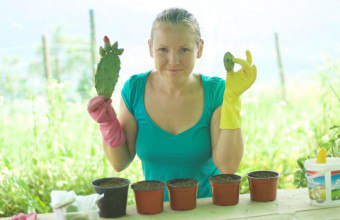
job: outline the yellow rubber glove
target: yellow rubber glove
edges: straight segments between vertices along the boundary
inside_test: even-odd
[[[232,61],[235,63],[239,64],[243,67],[235,73],[233,70],[227,73],[226,80],[226,85],[222,107],[221,112],[220,129],[237,129],[241,127],[241,118],[240,114],[241,108],[241,102],[240,98],[241,94],[247,90],[254,82],[256,78],[257,74],[257,70],[255,65],[252,65],[252,57],[250,51],[246,51],[247,60],[237,58],[233,58]]]

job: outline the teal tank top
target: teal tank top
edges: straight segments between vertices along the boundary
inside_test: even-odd
[[[212,154],[210,130],[210,123],[213,112],[222,104],[225,85],[225,81],[218,77],[211,77],[200,75],[204,93],[204,109],[200,119],[194,126],[176,135],[174,135],[160,128],[149,116],[146,111],[144,103],[144,95],[146,83],[148,75],[151,71],[131,76],[124,84],[121,94],[127,108],[135,118],[138,126],[136,145],[136,155],[141,159],[143,173],[146,180],[157,180],[165,182],[172,179],[183,178],[193,178],[199,181],[198,198],[211,197],[211,189],[209,181],[209,177],[216,174],[220,174],[212,159]],[[164,197],[164,201],[168,201],[168,192],[165,188]]]

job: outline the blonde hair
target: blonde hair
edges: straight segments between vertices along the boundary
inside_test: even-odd
[[[186,25],[192,29],[195,33],[196,35],[196,39],[197,45],[198,47],[201,39],[201,37],[200,26],[194,15],[187,11],[187,10],[180,8],[170,8],[164,10],[160,13],[157,16],[153,23],[151,31],[151,38],[152,40],[154,30],[156,29],[157,24],[164,23],[177,24],[181,24]]]

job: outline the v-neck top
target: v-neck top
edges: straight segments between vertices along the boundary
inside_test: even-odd
[[[188,129],[176,135],[169,133],[156,124],[147,113],[144,102],[145,90],[147,79],[151,71],[134,75],[126,81],[121,92],[122,97],[127,108],[135,118],[138,128],[136,142],[136,153],[142,163],[142,168],[145,180],[157,180],[165,182],[172,179],[183,178],[193,178],[199,181],[199,185],[197,198],[211,197],[211,189],[209,181],[210,176],[220,173],[213,162],[212,157],[212,153],[210,129],[210,124],[213,112],[222,104],[225,85],[225,81],[218,77],[211,77],[200,74],[204,96],[204,103],[202,115],[195,125]],[[165,188],[164,197],[164,201],[168,201],[168,193]]]

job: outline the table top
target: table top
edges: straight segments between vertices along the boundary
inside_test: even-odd
[[[240,194],[239,204],[234,206],[217,206],[212,204],[212,198],[203,198],[197,200],[197,206],[194,210],[184,211],[175,211],[170,209],[169,202],[164,202],[164,210],[162,213],[155,215],[142,215],[138,214],[135,205],[129,205],[127,208],[127,214],[120,219],[177,219],[184,219],[188,220],[193,219],[207,219],[211,220],[218,219],[254,219],[258,220],[275,219],[283,220],[290,219],[315,219],[319,220],[330,219],[340,219],[340,206],[324,207],[326,206],[316,206],[309,203],[308,189],[304,188],[300,188],[302,189],[278,190],[276,201],[268,202],[254,202],[250,200],[250,194]],[[56,219],[53,213],[46,214],[38,214],[38,220],[52,220]],[[11,219],[9,218],[0,218],[3,219]]]

